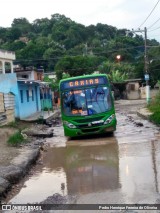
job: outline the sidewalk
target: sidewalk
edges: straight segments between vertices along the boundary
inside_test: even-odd
[[[154,113],[150,112],[147,108],[141,108],[141,109],[137,111],[137,115],[138,115],[144,119],[149,120],[149,116],[153,114]]]
[[[115,100],[114,102],[115,104],[124,105],[141,105],[146,106],[146,100],[144,99],[130,100],[121,99],[119,100]]]
[[[23,119],[20,120],[24,121],[29,122],[34,122],[40,120],[38,119],[42,119],[47,122],[56,117],[60,115],[60,109],[58,108],[56,109],[53,110],[55,111],[43,111],[35,113]]]
[[[149,111],[147,107],[147,104],[145,99],[139,99],[137,100],[115,100],[115,104],[123,106],[123,105],[128,106],[133,105],[137,105],[141,106],[140,109],[137,110],[137,115],[144,119],[149,120],[149,116],[152,115],[152,112]]]

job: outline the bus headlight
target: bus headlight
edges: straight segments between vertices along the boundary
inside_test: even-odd
[[[77,127],[73,124],[68,122],[69,121],[65,121],[63,122],[65,126],[66,125],[68,127],[72,129],[73,129]]]
[[[108,124],[112,122],[112,121],[115,117],[115,114],[112,114],[108,119],[107,117],[106,121],[104,121],[104,124]]]

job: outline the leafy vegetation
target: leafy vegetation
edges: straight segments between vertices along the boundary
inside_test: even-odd
[[[13,146],[17,146],[23,142],[24,142],[24,138],[19,130],[18,132],[17,132],[10,136],[8,140],[7,141],[8,144]]]
[[[5,127],[12,128],[16,131],[16,132],[10,136],[8,140],[7,141],[8,145],[15,146],[17,146],[25,142],[27,142],[26,136],[22,133],[22,129],[23,130],[31,126],[33,124],[25,122],[17,119],[18,120],[13,121],[15,122],[11,122],[8,124],[0,127],[3,128],[7,128]]]
[[[160,125],[160,90],[159,92],[153,101],[148,105],[148,109],[152,112],[154,113],[150,116],[151,121],[152,121],[156,124]]]
[[[72,77],[73,76],[77,76],[87,74],[92,74],[98,67],[98,66],[104,59],[103,57],[89,56],[77,56],[73,57],[67,56],[65,57],[60,59],[56,65],[55,68],[56,75],[58,80],[62,79],[64,77],[63,73],[65,73]]]
[[[54,91],[58,89],[59,81],[56,79],[52,79],[47,76],[45,76],[44,79],[44,81],[49,83],[50,88]]]
[[[128,74],[125,73],[121,74],[119,70],[114,71],[114,69],[108,76],[111,82],[112,81],[116,83],[117,82],[121,83],[119,82],[123,82],[128,79]]]
[[[31,23],[25,18],[15,18],[12,23],[11,27],[8,28],[0,27],[0,49],[15,51],[16,57],[15,64],[20,64],[24,67],[29,66],[35,66],[36,68],[43,67],[45,71],[54,72],[56,73],[58,81],[64,76],[64,73],[70,76],[74,76],[93,73],[91,72],[98,70],[111,76],[115,73],[119,73],[118,75],[128,76],[128,78],[144,78],[144,40],[143,35],[135,35],[131,32],[126,36],[126,29],[118,29],[115,27],[99,23],[96,25],[85,26],[77,23],[68,18],[63,15],[57,14],[53,14],[49,20],[48,18],[36,19]],[[159,68],[160,70],[160,62],[159,58],[160,50],[159,42],[153,39],[149,40],[148,38],[147,42],[149,61],[150,76],[153,84],[160,79],[160,74],[156,73]],[[116,59],[116,55],[121,55],[121,60],[119,63]],[[50,82],[53,84],[57,85],[57,82]]]

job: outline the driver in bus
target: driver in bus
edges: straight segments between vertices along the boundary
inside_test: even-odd
[[[65,103],[64,101],[66,107],[69,107],[72,111],[72,109],[76,109],[77,107],[77,105],[74,92],[75,91],[71,90],[69,97],[66,97]]]

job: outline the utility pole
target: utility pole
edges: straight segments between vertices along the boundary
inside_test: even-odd
[[[146,83],[146,100],[147,104],[149,103],[150,99],[150,92],[149,79],[148,64],[149,66],[147,51],[147,29],[145,26],[144,30],[139,29],[137,30],[133,30],[133,28],[131,32],[135,33],[138,32],[142,33],[143,31],[144,35],[144,72],[145,72],[144,76]],[[126,33],[128,34],[129,32],[127,31]]]
[[[149,81],[148,66],[149,65],[147,51],[147,29],[145,26],[144,30],[145,38],[145,53],[144,57],[145,61],[145,73],[146,87],[146,97],[147,105],[149,103],[150,99],[150,90]]]

